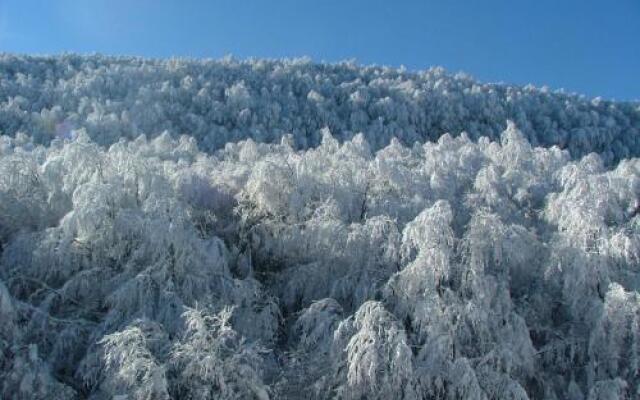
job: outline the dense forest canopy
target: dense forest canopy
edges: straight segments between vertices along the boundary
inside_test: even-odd
[[[5,55],[0,58],[0,312],[0,397],[12,399],[479,399],[556,399],[589,400],[630,399],[640,397],[640,158],[640,105],[582,98],[541,89],[480,84],[465,76],[450,76],[439,69],[416,73],[387,68],[316,64],[306,61],[198,61],[68,56],[36,57]]]
[[[320,129],[327,127],[338,140],[348,140],[362,132],[373,150],[384,148],[393,138],[410,147],[414,142],[436,141],[444,132],[456,136],[464,131],[474,140],[484,136],[497,141],[509,118],[535,147],[557,145],[577,157],[597,151],[607,164],[627,157],[640,155],[640,104],[592,99],[542,88],[479,83],[465,74],[449,75],[441,67],[415,72],[385,67],[363,67],[351,62],[335,64],[316,64],[307,59],[238,61],[230,57],[222,60],[157,60],[141,58],[67,55],[55,57],[41,57],[0,54],[0,133],[11,136],[23,132],[33,137],[36,143],[47,144],[54,138],[68,136],[72,130],[84,128],[94,142],[109,146],[121,138],[136,139],[141,133],[153,138],[166,131],[174,137],[184,134],[194,137],[202,151],[220,150],[227,143],[251,138],[258,142],[278,143],[285,134],[293,134],[293,147],[301,149],[320,145]]]

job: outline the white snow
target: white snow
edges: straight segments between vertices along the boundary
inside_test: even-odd
[[[315,64],[307,60],[206,61],[67,56],[41,57],[2,55],[0,59],[0,320],[0,397],[15,399],[265,399],[296,398],[333,399],[625,399],[640,396],[640,158],[640,112],[637,104],[595,100],[550,91],[479,83],[464,75],[449,76],[440,68],[417,73],[379,67]]]

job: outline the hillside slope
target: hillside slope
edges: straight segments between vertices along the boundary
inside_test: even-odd
[[[591,99],[537,88],[478,83],[465,75],[449,75],[439,68],[413,73],[385,67],[363,67],[353,64],[316,64],[304,59],[279,61],[259,60],[250,61],[158,60],[123,57],[83,56],[36,57],[0,55],[0,132],[11,137],[21,131],[33,136],[37,143],[48,143],[53,137],[67,135],[71,129],[85,128],[89,136],[99,144],[112,144],[122,137],[135,138],[142,134],[152,138],[166,131],[175,137],[182,134],[193,136],[204,151],[222,148],[228,142],[250,138],[260,142],[278,143],[284,134],[293,134],[296,148],[316,147],[321,141],[320,129],[328,127],[337,139],[346,140],[361,132],[374,150],[382,148],[394,137],[410,147],[414,142],[434,141],[444,133],[456,135],[464,131],[474,140],[482,136],[498,139],[508,119],[513,121],[533,145],[558,145],[576,157],[599,152],[607,163],[640,154],[640,104]]]
[[[0,135],[0,398],[15,399],[476,399],[627,399],[640,397],[640,159],[633,158],[638,129],[638,106],[503,86],[481,85],[434,70],[420,74],[350,65],[318,65],[303,61],[173,61],[73,56],[38,58],[4,55],[2,61]]]

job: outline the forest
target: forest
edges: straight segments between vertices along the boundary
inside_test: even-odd
[[[353,63],[319,64],[306,59],[278,60],[204,60],[62,55],[53,58],[0,54],[0,399],[202,399],[482,400],[503,399],[611,400],[640,398],[640,158],[640,103],[601,100],[543,88],[479,83],[471,77],[434,68],[418,72]]]

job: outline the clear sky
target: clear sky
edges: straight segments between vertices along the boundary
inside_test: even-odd
[[[623,100],[640,100],[640,0],[443,0],[439,1],[365,0],[263,0],[208,0],[0,0],[0,52],[51,54],[67,52],[163,57],[178,56],[218,58],[228,54],[240,57],[266,57],[271,58],[308,56],[317,61],[337,61],[355,58],[359,63],[398,66],[403,65],[412,70],[439,65],[452,72],[463,71],[485,82],[531,83],[588,95]]]

